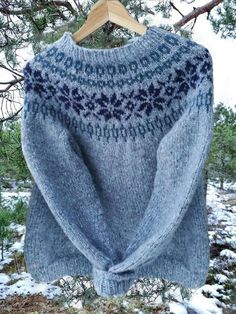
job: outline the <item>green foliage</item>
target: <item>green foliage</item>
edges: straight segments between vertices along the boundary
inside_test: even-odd
[[[18,224],[20,224],[25,225],[26,221],[26,218],[28,206],[26,202],[22,199],[20,197],[16,203],[15,204],[13,212],[12,210],[12,215],[11,217],[12,221]]]
[[[236,181],[236,114],[231,108],[227,108],[221,103],[216,106],[214,114],[214,131],[212,143],[209,155],[208,166],[208,176],[212,181],[219,182],[222,189],[225,180],[232,181]]]
[[[194,39],[192,37],[192,32],[186,29],[179,29],[180,36],[190,39]]]
[[[12,211],[9,209],[0,207],[0,238],[2,254],[1,260],[3,260],[4,241],[6,239],[10,240],[8,239],[12,238],[13,234],[13,231],[9,229],[9,226],[12,221]]]
[[[211,21],[213,29],[216,33],[220,33],[222,38],[227,38],[231,37],[232,38],[236,38],[236,0],[226,0],[228,1],[223,1],[223,3],[217,7],[216,12],[217,10],[217,15],[215,16],[210,15],[209,20]]]
[[[1,208],[0,213],[0,237],[2,237],[5,233],[4,227],[5,227],[9,226],[12,221],[12,210],[5,208]]]
[[[188,288],[183,287],[185,286],[180,285],[179,290],[180,288],[180,293],[183,300],[190,300],[190,299],[192,295],[192,291]]]
[[[13,207],[6,202],[0,202],[0,242],[2,254],[2,261],[3,259],[3,254],[4,248],[8,248],[9,244],[13,237],[15,233],[15,231],[9,228],[9,227],[11,223],[20,224],[24,225],[26,222],[26,218],[28,207],[28,205],[26,201],[25,201],[21,198],[17,198],[17,201],[15,202]]]
[[[157,11],[162,13],[162,17],[167,19],[171,18],[171,14],[172,10],[171,7],[167,1],[160,1],[159,3],[155,5],[155,8]]]
[[[13,178],[17,180],[24,180],[32,177],[28,169],[22,152],[21,143],[21,133],[19,120],[15,122],[7,122],[5,128],[0,129],[0,177],[4,177],[4,176]]]

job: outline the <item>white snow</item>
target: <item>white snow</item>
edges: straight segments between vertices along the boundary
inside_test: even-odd
[[[25,229],[26,229],[24,225],[17,224],[13,223],[12,222],[9,226],[10,228],[16,232],[17,232],[18,235],[24,235],[25,231]]]
[[[183,304],[175,302],[170,302],[169,305],[170,310],[170,314],[174,313],[175,314],[188,314],[186,307]]]
[[[11,247],[9,250],[12,252],[22,252],[23,254],[23,243],[18,241],[19,242],[15,242]]]
[[[236,253],[235,253],[232,251],[228,249],[225,249],[221,251],[220,254],[222,256],[228,257],[227,258],[235,261],[236,263]]]
[[[223,290],[224,289],[223,285],[218,284],[210,285],[209,284],[205,284],[204,286],[198,289],[200,291],[209,292],[212,296],[219,297],[221,296],[220,290]]]
[[[8,274],[0,273],[0,284],[6,284],[9,280],[10,282],[10,276],[6,275]]]
[[[222,274],[216,274],[215,276],[216,280],[220,283],[223,283],[228,280],[228,277]]]
[[[61,288],[45,283],[36,283],[29,273],[23,272],[20,274],[14,273],[6,277],[0,277],[0,299],[4,299],[8,296],[14,295],[14,294],[27,296],[26,295],[38,294],[40,293],[50,299],[57,295],[61,295]],[[17,281],[10,284],[9,285],[10,280]],[[7,286],[6,283],[8,283],[9,284]]]
[[[82,309],[83,307],[82,301],[77,299],[74,299],[70,304],[70,306],[78,309]]]
[[[201,294],[196,293],[196,294],[193,295],[191,299],[187,304],[187,306],[191,309],[192,309],[198,314],[222,314],[223,312],[221,308],[217,307],[217,300],[213,298],[207,298]]]

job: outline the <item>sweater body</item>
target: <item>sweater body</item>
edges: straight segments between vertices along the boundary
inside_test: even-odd
[[[112,49],[89,49],[76,45],[68,32],[27,63],[24,69],[25,79],[25,98],[22,119],[22,147],[26,161],[35,181],[30,200],[26,227],[25,256],[28,269],[34,278],[43,281],[52,281],[66,275],[87,275],[93,278],[98,295],[113,296],[125,294],[136,279],[143,277],[161,278],[175,281],[189,288],[199,287],[205,283],[209,265],[209,245],[203,171],[211,142],[213,125],[213,89],[212,60],[208,49],[194,42],[152,25],[145,34],[130,44]]]

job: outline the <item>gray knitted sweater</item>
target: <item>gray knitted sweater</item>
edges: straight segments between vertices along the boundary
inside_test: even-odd
[[[47,47],[26,63],[23,70],[25,76],[24,87],[24,105],[21,119],[22,149],[26,162],[34,180],[27,218],[24,253],[27,267],[33,278],[49,282],[67,275],[89,275],[99,296],[116,296],[126,294],[137,278],[160,278],[176,282],[188,288],[199,287],[205,283],[209,265],[209,248],[203,168],[207,159],[213,132],[213,73],[212,58],[207,48],[191,40],[169,32],[156,26],[150,26],[145,33],[123,46],[109,49],[91,49],[75,44],[70,32],[65,32],[62,37]]]

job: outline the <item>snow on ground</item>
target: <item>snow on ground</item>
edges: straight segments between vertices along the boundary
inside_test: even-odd
[[[208,184],[207,198],[209,233],[210,245],[216,248],[210,261],[210,269],[213,273],[212,283],[208,283],[197,289],[191,289],[192,295],[187,299],[182,299],[179,289],[170,292],[175,296],[176,302],[169,302],[170,313],[179,314],[195,313],[200,314],[222,314],[222,308],[226,307],[227,301],[229,298],[230,289],[226,290],[226,285],[236,286],[236,278],[232,278],[232,271],[228,268],[233,267],[236,272],[236,201],[236,185],[225,185],[229,190],[221,191],[212,184]],[[25,272],[8,274],[1,272],[4,266],[14,260],[14,253],[19,252],[23,253],[25,230],[25,226],[12,223],[10,226],[22,239],[12,244],[8,250],[4,252],[4,260],[0,262],[0,299],[6,298],[6,296],[16,294],[21,295],[25,295],[41,293],[49,299],[59,296],[62,292],[58,286],[51,284],[37,282],[32,278],[30,274]],[[3,194],[5,204],[13,208],[15,203],[19,197],[28,200],[30,192],[18,192],[10,193],[9,191]],[[81,301],[77,300],[73,306],[78,308],[82,307]],[[236,304],[230,305],[232,309],[236,310]],[[135,312],[142,313],[140,309],[135,309]],[[64,279],[71,278],[70,276],[65,276]]]
[[[188,314],[186,307],[183,304],[175,302],[171,302],[169,303],[170,311],[171,313],[180,314]]]
[[[51,299],[61,294],[61,288],[54,286],[51,284],[37,282],[33,279],[29,273],[23,272],[19,273],[6,274],[1,271],[5,265],[9,264],[10,262],[14,261],[14,253],[23,253],[24,242],[25,232],[25,226],[19,224],[11,223],[10,226],[11,229],[16,231],[17,235],[21,235],[21,240],[13,243],[8,250],[9,251],[4,250],[4,260],[0,262],[0,299],[4,299],[9,296],[16,295],[14,294],[25,296],[32,294],[41,294],[45,296],[49,299]]]
[[[195,293],[192,297],[190,301],[186,304],[188,308],[189,308],[195,311],[196,313],[201,314],[211,314],[209,313],[219,314],[223,313],[221,308],[219,308],[215,305],[219,304],[216,299],[212,298],[208,298],[199,293]]]
[[[20,274],[14,273],[9,275],[9,276],[5,274],[0,274],[0,299],[3,299],[9,296],[11,296],[15,294],[23,296],[26,296],[32,294],[40,294],[40,293],[45,296],[49,299],[51,299],[61,294],[61,290],[59,287],[51,285],[52,284],[42,283],[36,283],[33,278],[31,278],[30,274],[25,272],[21,272]]]
[[[190,309],[198,314],[223,314],[222,309],[217,307],[217,301],[213,298],[207,298],[200,293],[199,292],[194,294],[189,302],[183,302],[183,304],[175,302],[171,302],[169,303],[170,311],[171,313],[178,314],[186,314],[191,313]]]

